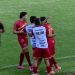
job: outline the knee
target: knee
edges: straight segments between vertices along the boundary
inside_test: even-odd
[[[27,47],[26,47],[24,48],[23,49],[23,53],[29,52]]]

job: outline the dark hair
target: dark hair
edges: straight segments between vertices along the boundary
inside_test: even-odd
[[[47,17],[43,16],[41,18],[40,16],[40,20],[41,22],[45,20],[46,18]]]
[[[36,18],[35,21],[35,25],[40,25],[40,18]]]
[[[35,23],[36,16],[31,16],[30,18],[30,22],[33,23]]]
[[[2,23],[0,21],[0,29],[4,29],[4,27]]]
[[[20,18],[21,18],[26,15],[27,15],[27,12],[21,12],[20,14]]]

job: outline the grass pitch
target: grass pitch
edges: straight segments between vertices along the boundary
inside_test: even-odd
[[[18,63],[19,59],[19,55],[21,51],[21,49],[19,45],[17,40],[17,36],[12,34],[14,33],[12,32],[13,28],[14,21],[18,19],[19,13],[22,11],[27,11],[28,13],[28,20],[31,15],[35,15],[39,17],[42,16],[53,16],[58,23],[57,24],[54,20],[50,19],[49,21],[52,25],[54,28],[56,32],[56,42],[57,40],[56,45],[56,54],[57,62],[61,65],[62,69],[60,72],[61,73],[56,73],[56,75],[75,75],[75,45],[75,0],[0,0],[0,19],[4,24],[6,32],[3,34],[1,38],[2,44],[0,48],[0,75],[29,75],[31,74],[28,69],[28,65],[26,65],[26,69],[21,71],[17,70],[16,67]],[[40,67],[40,73],[41,75],[45,75],[44,70],[45,70],[45,66],[43,62],[42,65]],[[29,47],[31,58],[32,56],[32,50],[30,44]],[[26,64],[26,59],[25,62]]]

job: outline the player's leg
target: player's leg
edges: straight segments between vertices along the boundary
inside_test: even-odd
[[[22,51],[20,54],[20,57],[18,69],[24,69],[23,63],[24,59],[24,53]]]
[[[28,62],[30,71],[32,71],[32,66],[29,53],[28,47],[26,46],[23,50],[24,53],[27,61]]]
[[[52,64],[51,67],[53,67],[53,65],[54,65],[58,73],[61,69],[61,68],[57,63],[55,57],[56,56],[52,56],[50,60]]]
[[[39,65],[41,64],[42,60],[42,58],[39,58],[38,63],[38,67],[37,71],[39,72]],[[33,51],[37,50],[37,48],[33,48]]]
[[[50,56],[49,49],[45,49],[44,52],[44,56],[45,62],[47,69],[47,73],[53,75],[54,73],[54,71],[51,71],[50,62],[49,63]]]
[[[50,66],[49,59],[44,59],[46,65],[47,73],[50,74],[50,69],[51,71]]]
[[[29,65],[29,67],[30,71],[32,67],[30,59],[29,53],[27,49],[28,48],[23,48],[23,49],[20,55],[20,59],[18,69],[24,69],[24,68],[23,64],[22,66],[24,59],[25,56],[27,60]]]
[[[42,50],[45,51],[43,53],[44,61],[46,65],[46,69],[48,74],[50,74],[51,68],[50,69],[49,57],[50,57],[49,53],[47,49]]]
[[[20,57],[18,69],[24,69],[23,63],[25,54],[24,55],[23,48],[23,43],[21,39],[19,38],[18,37],[18,41],[22,49],[22,52],[20,53]]]
[[[51,58],[50,59],[50,63],[51,69],[53,66],[54,65],[58,72],[59,72],[61,68],[57,63],[55,57],[55,40],[51,40],[49,44],[50,44],[49,50],[50,52]]]
[[[38,68],[38,62],[41,57],[41,49],[37,48],[37,49],[33,51],[33,60],[34,58],[33,66],[33,70],[32,75],[35,75],[33,74],[38,75],[38,70],[37,72]]]
[[[22,39],[18,39],[20,45],[22,49],[22,53],[20,55],[20,61],[21,63],[20,64],[22,65],[24,59],[24,55],[25,56],[29,65],[29,69],[31,70],[31,63],[29,53],[27,45],[28,47],[28,39],[24,38]]]
[[[34,59],[33,64],[33,70],[32,75],[35,74],[39,73],[37,71],[38,66],[37,63],[38,65],[38,60],[36,59]]]

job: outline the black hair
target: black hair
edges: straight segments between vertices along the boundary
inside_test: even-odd
[[[2,29],[3,31],[4,27],[3,24],[0,22],[0,29]]]
[[[27,12],[21,12],[19,18],[21,18],[26,15],[27,15]]]
[[[31,16],[30,18],[30,22],[33,23],[35,23],[36,16]]]
[[[41,22],[45,20],[46,18],[47,17],[43,16],[41,18],[40,16],[40,20]]]
[[[40,18],[36,18],[35,21],[35,25],[38,26],[40,25]]]

